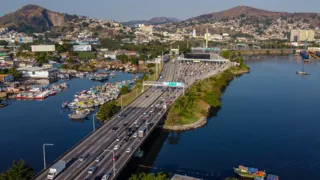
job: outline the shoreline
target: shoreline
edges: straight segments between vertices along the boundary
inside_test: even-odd
[[[161,127],[165,130],[174,131],[187,131],[196,129],[202,127],[207,124],[207,120],[208,116],[203,116],[198,119],[198,120],[194,122],[189,124],[179,125],[165,125],[165,124]],[[246,69],[241,69],[234,71],[232,71],[233,76],[234,75],[233,79],[230,81],[228,83],[224,88],[226,88],[230,82],[234,79],[234,77],[240,75],[250,73],[250,68]],[[216,76],[220,74],[222,73],[220,73],[219,74],[215,74],[215,75],[209,77],[211,77]],[[227,70],[230,69],[229,67]],[[209,110],[211,108],[210,106]]]

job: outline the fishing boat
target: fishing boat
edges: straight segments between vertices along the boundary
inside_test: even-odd
[[[54,90],[51,90],[49,93],[50,96],[53,96],[57,94],[58,93]]]
[[[69,114],[69,118],[72,119],[81,119],[86,118],[88,114],[84,113],[78,113],[74,114]]]
[[[301,50],[300,55],[303,59],[309,59],[309,55],[307,51],[302,51]]]
[[[72,102],[67,105],[69,107],[67,108],[73,109],[78,108],[78,106],[76,102]]]
[[[28,91],[29,92],[37,92],[41,91],[40,88],[33,88]]]
[[[309,73],[302,71],[297,71],[296,74],[301,75],[309,75]]]
[[[239,167],[237,168],[233,168],[235,173],[242,177],[249,178],[253,178],[257,177],[264,178],[266,177],[266,175],[265,171],[259,171],[257,168],[247,167],[239,165]]]
[[[28,93],[26,99],[31,100],[33,100],[35,97],[33,93]]]
[[[63,102],[61,106],[63,109],[67,107],[69,103],[70,102],[66,101],[64,102]]]

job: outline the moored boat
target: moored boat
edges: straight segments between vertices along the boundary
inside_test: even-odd
[[[296,74],[301,75],[309,75],[309,73],[302,71],[297,71]]]
[[[72,119],[81,119],[86,118],[88,114],[84,113],[78,113],[74,114],[69,114],[69,118]]]
[[[308,52],[304,51],[302,51],[301,50],[300,55],[303,59],[309,59],[309,55]]]
[[[70,102],[66,101],[64,102],[63,102],[61,106],[63,109],[67,107],[69,103]]]
[[[264,178],[266,177],[266,175],[265,171],[259,171],[257,168],[247,167],[239,165],[239,167],[237,168],[233,168],[235,173],[242,177],[249,178],[253,178],[257,177]]]

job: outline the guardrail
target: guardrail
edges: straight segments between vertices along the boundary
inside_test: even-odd
[[[103,127],[107,125],[107,124],[112,121],[107,121],[109,122],[105,123],[97,129],[96,130],[96,131],[92,131],[87,135],[79,141],[69,149],[61,155],[55,160],[47,166],[48,167],[42,170],[33,177],[32,180],[36,179],[38,177],[43,173],[49,169],[53,164],[57,162],[74,149],[84,141],[97,131]],[[140,97],[145,93],[141,93],[126,106],[129,106]],[[112,119],[118,115],[123,110],[121,110],[111,117],[111,119]],[[160,73],[159,71],[159,75],[163,72],[164,66],[161,71]],[[157,80],[159,80],[160,76],[159,77],[158,75]],[[151,88],[152,87],[148,87],[147,90]],[[147,92],[146,90],[145,92]]]

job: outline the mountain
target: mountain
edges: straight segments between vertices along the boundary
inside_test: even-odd
[[[121,23],[124,25],[130,26],[134,26],[139,24],[152,25],[156,25],[169,23],[173,22],[177,22],[180,20],[176,18],[159,17],[154,17],[156,18],[153,18],[149,20],[135,20]]]
[[[19,32],[33,33],[34,32],[43,32],[48,30],[52,27],[63,26],[67,20],[69,20],[76,17],[70,15],[64,14],[51,11],[36,5],[27,5],[12,13],[4,15],[5,16],[0,17],[0,27],[6,27],[10,29],[15,30]]]
[[[269,11],[251,7],[247,6],[238,6],[227,10],[206,14],[191,18],[191,19],[188,20],[199,20],[203,21],[217,19],[230,18],[234,18],[242,16],[251,16],[267,18],[274,19],[281,17],[290,17],[303,18],[307,18],[312,16],[316,16],[319,14],[315,13],[297,13],[277,12]]]

